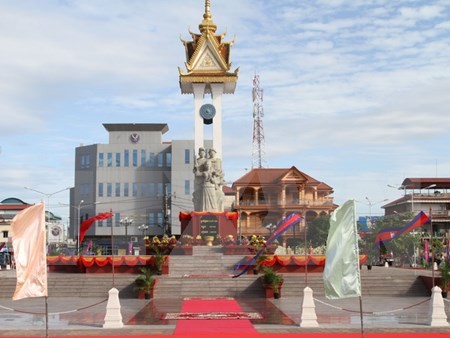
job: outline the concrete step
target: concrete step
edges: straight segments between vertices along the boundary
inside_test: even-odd
[[[203,297],[264,297],[264,291],[259,279],[260,275],[244,275],[238,278],[230,278],[233,273],[232,268],[242,257],[236,256],[219,256],[212,258],[208,255],[201,256],[174,256],[170,258],[169,275],[155,276],[158,280],[154,293],[156,298]],[[378,296],[430,296],[429,292],[418,275],[427,273],[423,271],[417,272],[406,269],[374,267],[369,272],[366,268],[361,270],[362,290],[363,295]],[[108,292],[113,286],[112,274],[49,273],[48,277],[49,297],[66,297],[71,294],[80,297],[91,297],[108,296]],[[304,273],[285,273],[282,294],[287,297],[292,296],[302,296],[303,290],[306,286]],[[120,292],[120,298],[135,298],[134,282],[138,274],[116,274],[114,276],[114,285]],[[0,298],[12,298],[16,285],[15,271],[0,271]],[[324,290],[322,273],[308,273],[306,285],[312,288],[315,296],[324,296]]]

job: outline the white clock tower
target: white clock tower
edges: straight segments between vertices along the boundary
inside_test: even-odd
[[[205,0],[205,11],[202,21],[199,26],[200,34],[190,33],[192,41],[181,40],[185,47],[186,57],[186,73],[179,67],[180,78],[179,82],[182,94],[193,94],[194,100],[194,129],[195,151],[204,146],[204,125],[208,125],[212,124],[213,134],[213,147],[217,153],[218,157],[222,158],[222,94],[233,94],[236,88],[238,68],[234,72],[230,72],[231,67],[230,56],[233,42],[223,42],[225,34],[217,35],[215,34],[217,27],[211,17],[210,8],[210,0]]]

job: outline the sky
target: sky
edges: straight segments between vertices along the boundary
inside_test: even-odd
[[[357,215],[383,215],[382,205],[400,197],[403,192],[395,188],[407,177],[450,177],[450,0],[321,0],[311,1],[289,0],[211,0],[211,15],[218,27],[216,34],[226,33],[225,41],[234,41],[231,53],[232,69],[240,68],[236,93],[223,97],[223,163],[226,181],[236,180],[252,168],[253,123],[252,78],[259,74],[263,95],[264,160],[268,168],[288,168],[292,166],[333,188],[335,202],[339,205],[349,199],[356,199]],[[180,39],[190,40],[189,30],[196,33],[204,11],[204,0],[24,0],[0,2],[0,75],[0,198],[17,197],[29,203],[48,201],[51,210],[68,221],[69,209],[69,192],[65,188],[74,186],[74,149],[81,145],[108,143],[108,135],[102,123],[168,123],[169,129],[163,140],[193,139],[193,96],[180,94],[178,66],[185,70],[185,51]]]

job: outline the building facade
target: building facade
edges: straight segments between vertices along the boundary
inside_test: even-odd
[[[422,211],[432,218],[433,235],[439,237],[444,236],[450,239],[450,178],[405,178],[401,185],[397,188],[403,191],[405,195],[381,207],[385,209],[385,215],[388,216],[396,214],[416,214]],[[431,229],[430,225],[425,225],[422,230],[429,233]]]
[[[108,241],[112,233],[121,241],[137,241],[145,235],[179,234],[180,230],[178,216],[180,211],[189,212],[193,210],[192,196],[193,186],[193,165],[195,156],[193,140],[179,140],[168,142],[163,141],[163,136],[168,130],[167,124],[103,124],[109,135],[109,144],[96,144],[77,147],[75,151],[75,184],[71,192],[70,235],[76,242],[79,232],[79,224],[97,214],[112,211],[114,216],[107,220],[95,222],[86,234],[86,240],[92,239]]]
[[[325,183],[321,182],[302,172],[294,166],[290,168],[263,168],[253,169],[233,183],[235,195],[234,209],[240,213],[239,231],[243,236],[256,235],[269,235],[273,226],[291,213],[302,213],[306,219],[284,236],[301,238],[304,230],[313,220],[321,215],[330,215],[337,207],[332,200],[333,189]]]

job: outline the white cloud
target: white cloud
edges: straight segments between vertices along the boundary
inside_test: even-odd
[[[232,52],[233,69],[240,66],[239,81],[235,95],[224,98],[224,163],[229,169],[228,177],[237,178],[251,163],[252,128],[251,78],[256,72],[260,74],[264,95],[266,157],[272,167],[297,165],[300,170],[309,169],[318,174],[313,176],[334,186],[336,196],[353,197],[351,178],[359,179],[366,194],[375,199],[386,190],[377,187],[389,171],[393,185],[412,173],[424,176],[434,165],[405,164],[405,159],[418,154],[434,157],[442,164],[448,151],[450,122],[448,115],[450,78],[449,4],[445,1],[326,1],[309,2],[287,1],[230,1],[212,2],[212,17],[218,25],[218,33],[227,32],[226,40],[236,39]],[[33,2],[2,2],[0,6],[0,34],[2,82],[0,86],[0,116],[3,122],[1,161],[12,163],[9,171],[1,171],[1,180],[20,197],[22,181],[46,191],[57,190],[59,182],[73,182],[73,149],[80,144],[108,142],[102,122],[166,122],[170,125],[166,138],[191,138],[192,97],[180,94],[177,68],[184,65],[184,49],[178,37],[189,39],[188,28],[197,33],[204,9],[204,3],[184,0],[126,1],[80,1],[42,1],[38,7]],[[12,157],[10,151],[16,151],[21,155]]]

